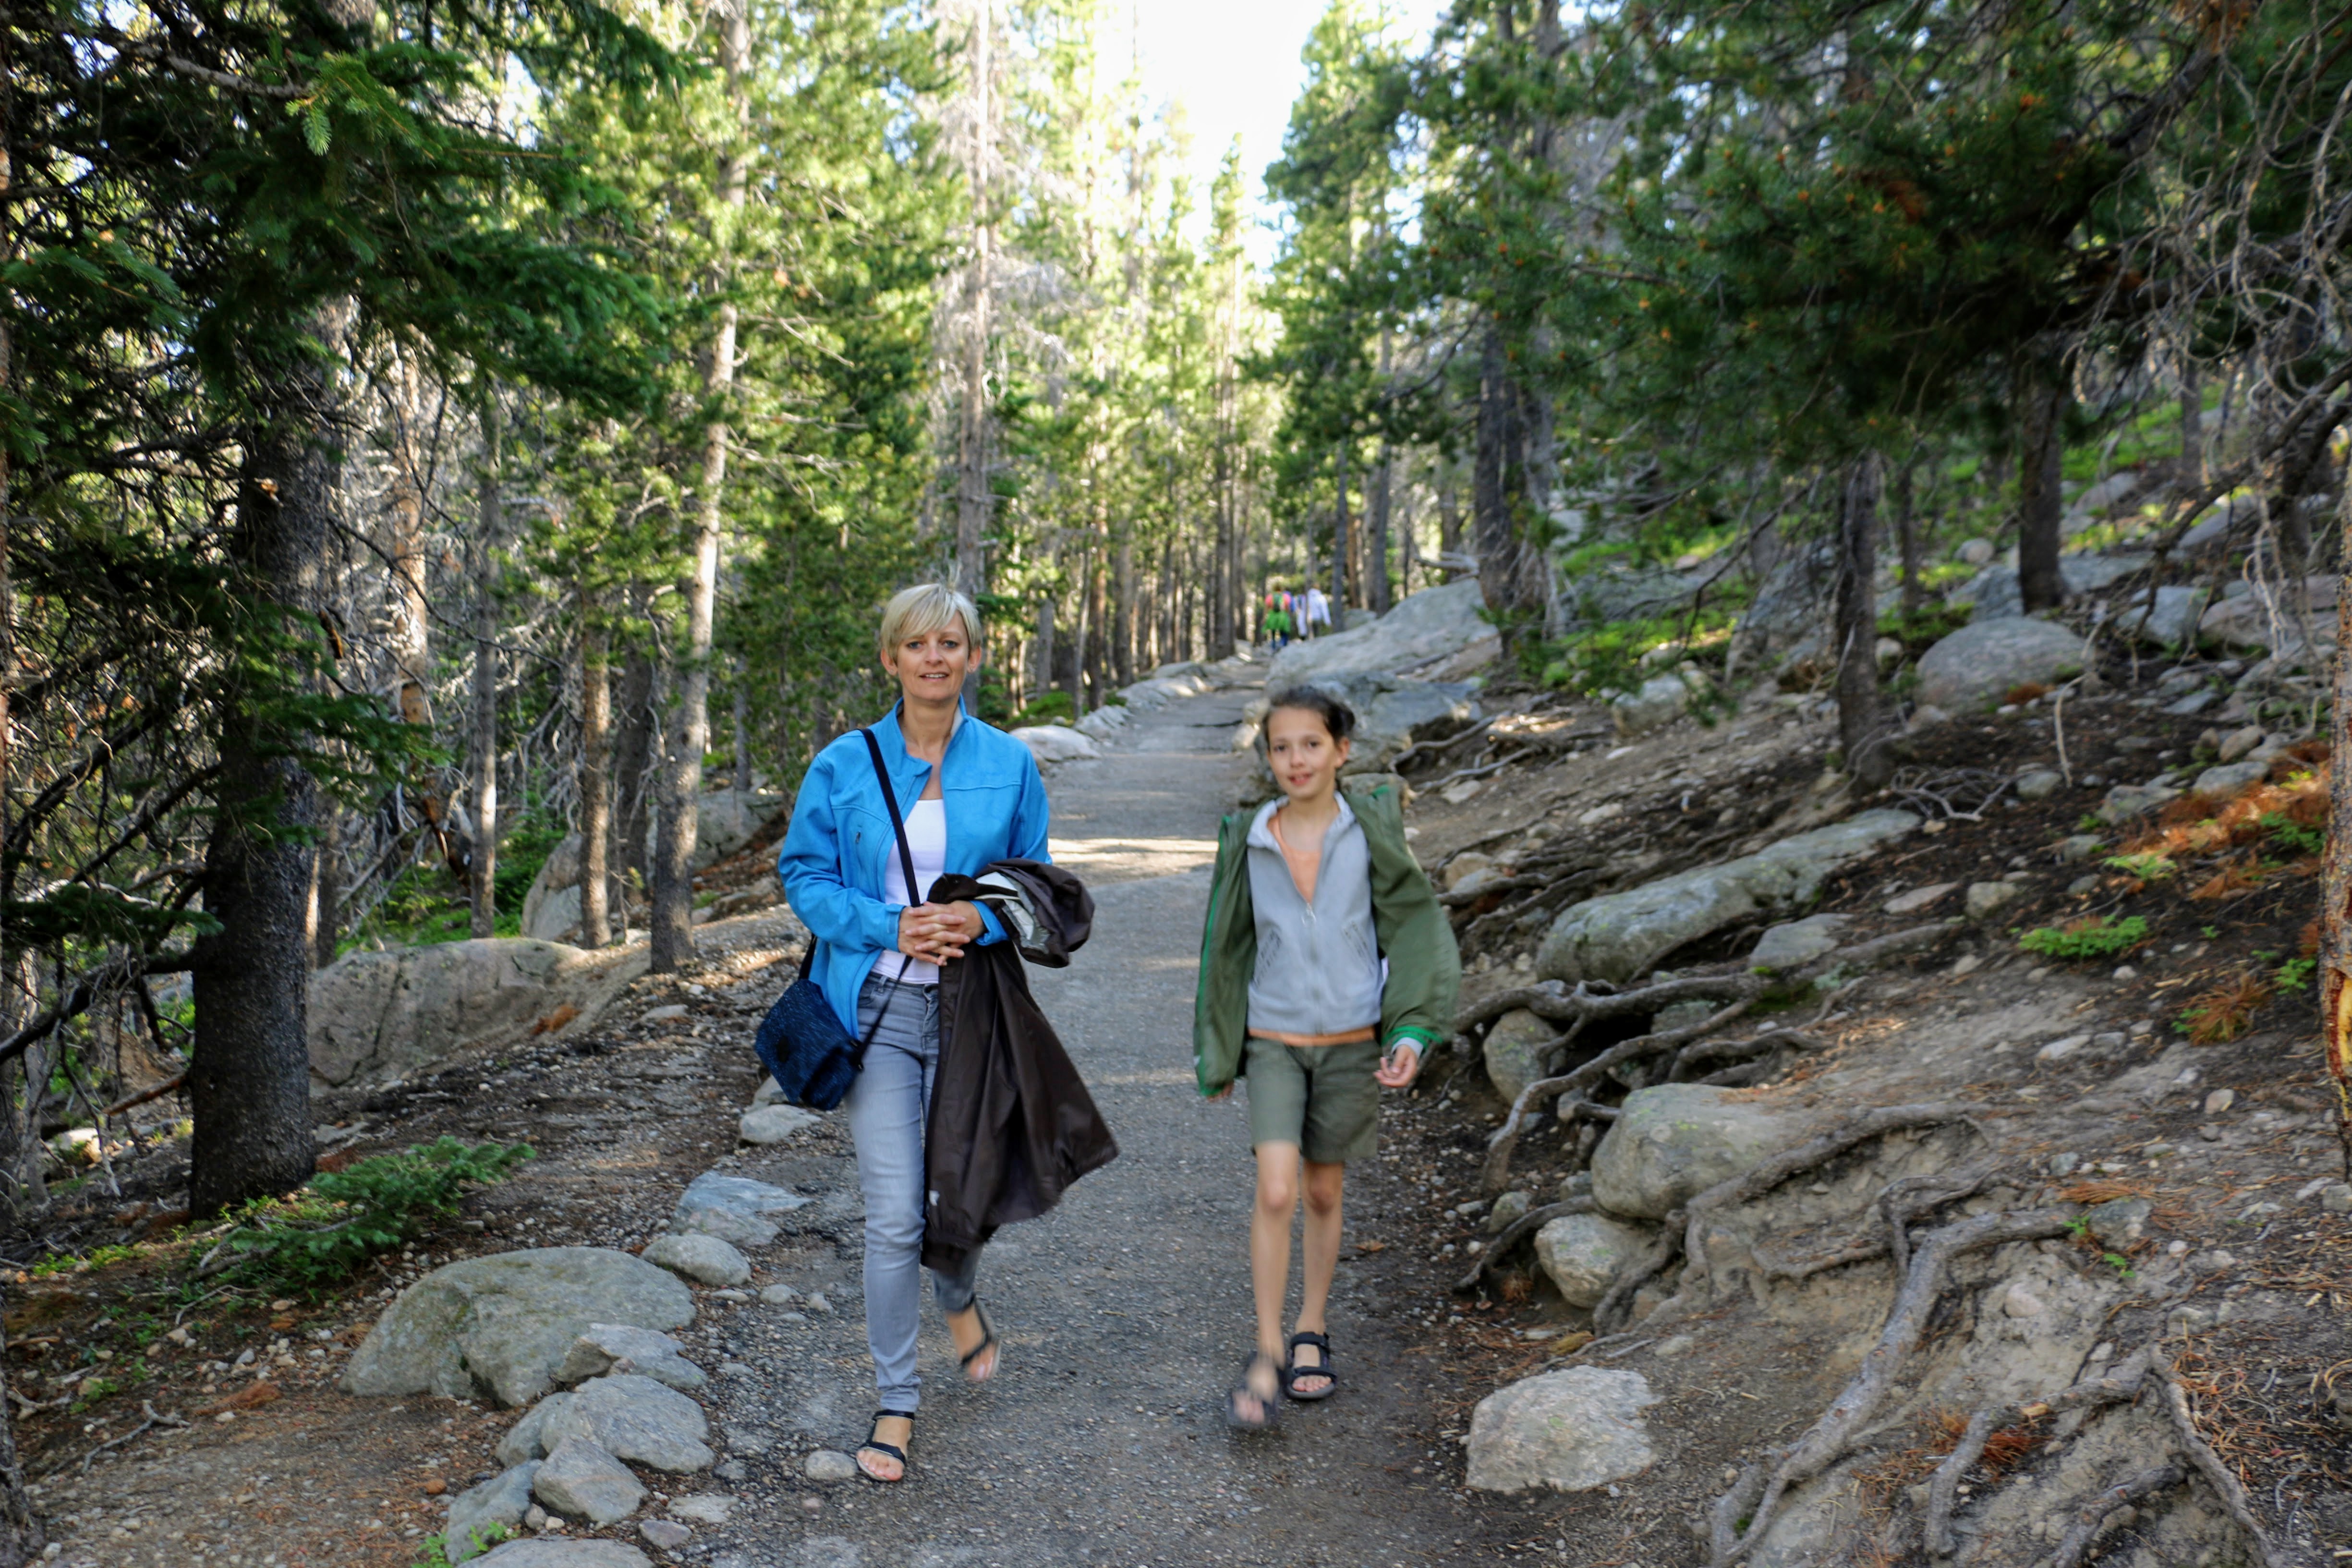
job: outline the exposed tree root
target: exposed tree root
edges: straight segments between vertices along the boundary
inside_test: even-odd
[[[1758,1250],[1758,1264],[1768,1277],[1798,1281],[1850,1263],[1892,1256],[1897,1273],[1907,1270],[1909,1260],[1908,1226],[1912,1221],[1951,1202],[1974,1195],[1999,1179],[2002,1168],[1995,1163],[1980,1162],[1957,1170],[1900,1178],[1887,1184],[1873,1202],[1884,1225],[1882,1231],[1854,1235],[1811,1255],[1783,1261]]]
[[[1947,1558],[1958,1550],[1950,1528],[1958,1484],[1979,1459],[1991,1435],[2026,1419],[2136,1400],[2144,1385],[2154,1351],[2143,1348],[2098,1380],[2077,1384],[2047,1401],[1978,1410],[1972,1415],[1954,1450],[1943,1460],[1930,1480],[1923,1534],[1929,1553]]]
[[[2237,1477],[2201,1437],[2188,1403],[2187,1391],[2176,1369],[2162,1354],[2151,1354],[2149,1370],[2166,1384],[2165,1402],[2177,1438],[2195,1468],[2221,1497],[2229,1514],[2252,1542],[2261,1568],[2278,1568],[2285,1562],[2254,1518],[2243,1489]]]
[[[1676,1225],[1679,1215],[1669,1213],[1658,1235],[1643,1253],[1620,1267],[1613,1275],[1609,1288],[1593,1310],[1593,1321],[1597,1333],[1612,1333],[1622,1331],[1631,1313],[1633,1300],[1641,1288],[1662,1273],[1682,1255],[1683,1249]]]
[[[1847,1386],[1808,1431],[1783,1450],[1764,1486],[1746,1525],[1714,1558],[1715,1568],[1727,1568],[1746,1556],[1768,1533],[1788,1489],[1822,1473],[1844,1455],[1855,1435],[1874,1414],[1892,1390],[1895,1375],[1917,1347],[1928,1316],[1941,1296],[1950,1261],[1963,1253],[1998,1245],[2046,1238],[2062,1234],[2077,1213],[2069,1207],[1990,1214],[1956,1221],[1933,1231],[1917,1248],[1881,1335]],[[1693,1208],[1713,1193],[1743,1186],[1753,1176],[1725,1184],[1694,1202]],[[1694,1241],[1704,1215],[1695,1213],[1689,1222]]]
[[[2104,1491],[2079,1509],[2077,1520],[2044,1568],[2078,1568],[2112,1514],[2120,1508],[2182,1482],[2187,1474],[2179,1464],[2168,1464],[2147,1469]]]
[[[1608,1048],[1565,1075],[1541,1079],[1525,1088],[1492,1139],[1482,1175],[1482,1187],[1489,1197],[1501,1192],[1507,1181],[1509,1163],[1534,1106],[1545,1098],[1569,1095],[1598,1082],[1613,1068],[1627,1062],[1670,1050],[1746,1013],[1759,997],[1753,993],[1724,1007],[1706,1020],[1682,1028],[1641,1036]],[[1562,1109],[1579,1113],[1598,1109],[1580,1098],[1574,1105]],[[1556,1046],[1572,1037],[1573,1030],[1552,1043]]]
[[[1553,1219],[1592,1212],[1597,1204],[1589,1196],[1582,1196],[1533,1209],[1502,1231],[1470,1270],[1451,1288],[1456,1294],[1475,1291],[1490,1269],[1513,1247]]]

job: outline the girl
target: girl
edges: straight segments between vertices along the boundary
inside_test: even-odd
[[[1223,822],[1212,886],[1194,1019],[1195,1077],[1203,1096],[1221,1100],[1244,1074],[1257,1184],[1250,1241],[1258,1339],[1225,1407],[1233,1426],[1257,1430],[1275,1420],[1277,1393],[1303,1401],[1327,1397],[1338,1385],[1324,1317],[1339,1245],[1344,1164],[1374,1150],[1380,1087],[1404,1088],[1416,1078],[1423,1051],[1450,1035],[1459,982],[1459,957],[1448,920],[1406,843],[1397,791],[1387,783],[1339,791],[1355,716],[1344,703],[1310,687],[1276,696],[1265,723],[1265,753],[1283,798]],[[1293,1217],[1303,1186],[1306,1208],[1301,1307],[1287,1342],[1281,1334]]]

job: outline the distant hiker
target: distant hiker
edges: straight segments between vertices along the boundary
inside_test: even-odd
[[[1268,762],[1283,799],[1223,820],[1212,884],[1192,1028],[1197,1084],[1204,1097],[1223,1100],[1244,1075],[1257,1178],[1250,1240],[1257,1342],[1227,1400],[1228,1422],[1250,1429],[1272,1424],[1280,1393],[1300,1401],[1326,1398],[1338,1385],[1324,1318],[1341,1236],[1344,1165],[1375,1150],[1380,1089],[1411,1085],[1424,1051],[1450,1035],[1460,978],[1460,958],[1446,915],[1406,843],[1400,800],[1391,784],[1339,789],[1355,716],[1345,704],[1314,689],[1294,689],[1274,698],[1264,730]],[[1281,1335],[1293,1217],[1303,1186],[1306,1208],[1301,1305],[1288,1342]]]
[[[1271,641],[1277,651],[1286,647],[1293,630],[1293,620],[1287,609],[1278,606],[1268,611],[1265,618],[1264,634],[1266,640]]]
[[[802,785],[777,865],[793,909],[814,935],[810,973],[844,1028],[864,1044],[861,1067],[844,1101],[866,1208],[863,1278],[868,1341],[882,1408],[855,1461],[870,1480],[902,1479],[919,1396],[917,1349],[924,1265],[967,1378],[985,1383],[998,1368],[999,1335],[975,1292],[980,1251],[995,1225],[1041,1213],[1071,1180],[1113,1157],[1116,1146],[1028,996],[1010,937],[1021,952],[1054,963],[1085,940],[1092,906],[1081,887],[1048,862],[1048,800],[1029,748],[964,711],[960,696],[980,653],[981,621],[970,597],[941,584],[904,589],[885,606],[877,643],[881,661],[902,692],[890,714],[829,744],[814,762]],[[951,1050],[941,1057],[941,1016],[952,1019]]]

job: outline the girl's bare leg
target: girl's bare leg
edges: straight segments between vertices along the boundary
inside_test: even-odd
[[[1256,1146],[1257,1188],[1251,1226],[1251,1255],[1258,1348],[1267,1361],[1253,1367],[1247,1391],[1270,1411],[1281,1390],[1276,1372],[1283,1361],[1282,1321],[1289,1266],[1291,1222],[1298,1202],[1300,1155],[1297,1144],[1271,1142]]]
[[[1301,1332],[1326,1333],[1326,1313],[1342,1234],[1343,1163],[1304,1163],[1304,1193],[1306,1210],[1303,1238],[1302,1306],[1295,1328]],[[1327,1379],[1301,1375],[1296,1381],[1301,1394],[1311,1394],[1329,1385]],[[1321,1364],[1321,1352],[1314,1346],[1301,1346],[1299,1356],[1316,1358],[1303,1365]]]

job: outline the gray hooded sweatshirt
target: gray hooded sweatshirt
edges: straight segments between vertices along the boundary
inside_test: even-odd
[[[1272,830],[1271,820],[1282,803],[1271,802],[1257,813],[1245,840],[1257,942],[1256,963],[1248,992],[1248,1027],[1256,1034],[1318,1036],[1345,1033],[1380,1024],[1384,966],[1378,951],[1371,897],[1370,852],[1362,829],[1343,795],[1337,817],[1326,832],[1313,903],[1302,898]]]

